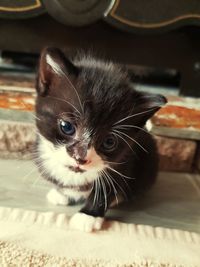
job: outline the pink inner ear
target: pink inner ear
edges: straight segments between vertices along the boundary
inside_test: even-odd
[[[40,59],[39,70],[39,74],[37,88],[36,88],[39,94],[41,95],[46,93],[53,78],[57,76],[58,77],[65,77],[69,84],[73,87],[71,84],[70,78],[67,76],[76,76],[78,73],[79,69],[71,62],[67,59],[62,51],[57,48],[47,48],[42,51]]]
[[[144,93],[142,97],[143,101],[144,99],[144,104],[140,104],[149,109],[150,108],[157,108],[161,107],[167,103],[167,101],[165,97],[161,95],[151,94]]]
[[[50,69],[48,65],[47,64],[46,59],[46,55],[44,55],[42,54],[41,56],[39,70],[39,78],[41,79],[39,79],[41,83],[48,83],[49,81],[49,75]]]
[[[64,73],[62,69],[62,67],[64,67],[62,56],[60,50],[53,48],[47,48],[46,50],[45,48],[41,54],[39,68],[39,76],[41,83],[49,83],[52,75],[56,74],[60,75]]]
[[[54,60],[48,53],[46,56],[46,62],[54,72],[60,76],[61,75],[65,75],[65,74],[62,69],[60,65],[55,61]]]

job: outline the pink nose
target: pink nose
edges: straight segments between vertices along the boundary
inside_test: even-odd
[[[86,165],[91,163],[91,160],[78,158],[75,158],[76,162],[80,165]]]

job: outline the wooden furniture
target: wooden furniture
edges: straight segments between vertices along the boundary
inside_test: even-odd
[[[160,1],[156,0],[146,1],[148,0],[106,0],[101,2],[103,3],[99,8],[97,0],[86,0],[81,2],[77,0],[57,1],[39,0],[35,1],[31,0],[16,0],[9,1],[10,5],[14,3],[21,6],[21,11],[10,7],[5,10],[2,8],[6,1],[0,0],[0,50],[34,53],[39,53],[42,47],[49,45],[55,45],[63,48],[67,51],[79,48],[86,50],[91,49],[98,55],[126,64],[150,66],[161,68],[171,68],[180,72],[180,93],[184,95],[200,96],[200,30],[198,26],[200,22],[200,2],[197,0],[183,0],[179,1],[167,0]],[[64,14],[70,10],[72,14],[70,18],[66,22]],[[27,7],[23,9],[23,5],[30,3],[31,9]],[[94,15],[92,7],[96,10]],[[59,8],[55,6],[60,4]],[[81,19],[77,20],[80,15]]]

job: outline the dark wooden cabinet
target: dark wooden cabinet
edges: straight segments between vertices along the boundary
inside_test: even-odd
[[[180,72],[180,93],[186,95],[200,96],[200,30],[199,26],[200,18],[200,1],[196,0],[181,0],[177,1],[159,0],[127,0],[103,1],[105,5],[101,7],[102,16],[98,17],[97,21],[92,23],[86,22],[84,26],[75,27],[77,21],[74,21],[74,26],[68,26],[49,14],[44,2],[31,0],[30,3],[41,3],[37,10],[37,14],[28,9],[29,15],[27,19],[24,12],[19,16],[11,16],[11,11],[4,12],[0,5],[0,50],[15,51],[34,53],[38,53],[43,47],[52,45],[64,48],[66,52],[77,49],[92,50],[99,56],[108,58],[124,64],[140,65],[151,66],[161,68],[171,68]],[[85,4],[96,4],[96,1],[85,0]],[[18,1],[22,6],[29,1]],[[7,2],[0,0],[0,4]],[[81,3],[77,0],[75,4]],[[65,1],[71,3],[74,1]],[[87,8],[84,9],[88,12]]]

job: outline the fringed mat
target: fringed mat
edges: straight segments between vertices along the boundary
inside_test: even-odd
[[[0,266],[18,266],[22,267],[29,266],[33,267],[38,266],[51,266],[56,267],[60,266],[73,267],[94,267],[92,266],[120,267],[200,267],[200,234],[177,230],[142,225],[128,224],[113,221],[105,222],[103,231],[92,233],[86,233],[70,230],[68,226],[69,218],[64,214],[57,214],[53,212],[45,212],[47,213],[0,207]]]

